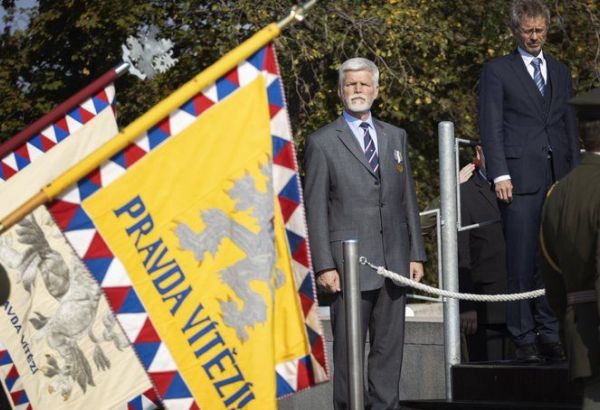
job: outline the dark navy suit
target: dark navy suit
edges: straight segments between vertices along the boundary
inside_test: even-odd
[[[517,49],[514,53],[492,60],[484,66],[480,81],[479,118],[480,130],[489,176],[492,180],[503,175],[510,175],[513,188],[513,199],[510,204],[500,203],[507,249],[508,292],[523,292],[543,287],[539,271],[539,232],[541,211],[546,192],[551,184],[568,173],[579,162],[579,147],[576,131],[574,112],[567,102],[571,95],[571,80],[568,68],[550,56],[543,54],[547,64],[547,79],[544,96],[539,92]],[[558,324],[544,297],[531,300],[509,303],[507,309],[507,327],[516,345],[558,342]]]

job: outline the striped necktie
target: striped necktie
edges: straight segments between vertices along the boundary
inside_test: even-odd
[[[364,151],[367,161],[370,165],[374,173],[377,173],[379,169],[379,161],[377,153],[375,147],[375,145],[370,135],[369,130],[369,124],[365,122],[361,122],[360,126],[364,131],[364,147],[365,147]]]
[[[534,58],[531,62],[531,64],[534,68],[534,76],[533,78],[536,85],[542,96],[544,96],[545,88],[545,83],[542,75],[541,72],[540,66],[542,62],[541,58]]]

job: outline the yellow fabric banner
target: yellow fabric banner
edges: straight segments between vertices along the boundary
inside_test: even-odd
[[[206,111],[179,134],[155,149],[116,180],[82,201],[81,205],[110,249],[123,265],[162,342],[166,345],[185,383],[200,407],[206,409],[232,408],[261,409],[276,408],[276,364],[309,355],[311,350],[304,327],[304,317],[299,303],[283,222],[273,190],[272,173],[272,145],[269,108],[265,78],[259,74],[254,80]]]

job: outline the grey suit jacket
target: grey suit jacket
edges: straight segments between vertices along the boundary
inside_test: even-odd
[[[341,115],[337,120],[320,129],[307,138],[305,149],[305,199],[309,238],[314,269],[316,273],[328,269],[337,269],[343,275],[342,240],[359,239],[359,255],[367,257],[371,262],[408,277],[410,261],[426,261],[421,234],[415,190],[408,159],[406,134],[404,130],[377,120],[373,120],[377,132],[380,173],[379,177],[372,171],[358,142],[344,119]],[[384,278],[365,266],[360,266],[360,291],[379,289],[383,284]],[[402,157],[400,165],[394,156],[394,151],[398,151]]]

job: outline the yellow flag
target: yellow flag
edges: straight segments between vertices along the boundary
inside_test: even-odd
[[[50,207],[54,218],[97,279],[167,407],[177,408],[276,409],[276,399],[327,379],[322,330],[317,315],[317,305],[307,249],[305,224],[296,164],[280,78],[272,45],[268,45],[238,64],[236,68],[184,103],[140,138],[76,184]]]

